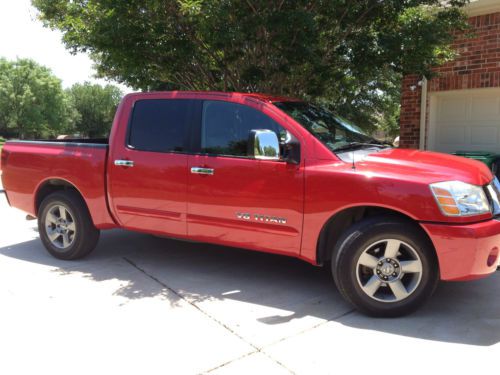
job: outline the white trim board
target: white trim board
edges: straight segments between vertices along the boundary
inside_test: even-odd
[[[472,0],[464,9],[468,16],[472,17],[475,16],[489,14],[493,13],[500,12],[500,0]]]

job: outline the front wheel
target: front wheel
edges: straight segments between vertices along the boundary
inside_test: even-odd
[[[99,238],[100,232],[93,224],[88,210],[82,198],[75,191],[61,191],[50,194],[43,200],[38,211],[38,222],[39,234],[42,242],[50,254],[57,258],[67,260],[77,259],[83,257],[92,251],[95,247]]]
[[[335,246],[332,256],[332,271],[336,285],[343,296],[359,310],[369,315],[376,316],[391,317],[404,315],[414,311],[424,303],[433,293],[439,280],[439,274],[437,260],[430,240],[424,234],[414,223],[384,216],[366,219],[350,227]]]

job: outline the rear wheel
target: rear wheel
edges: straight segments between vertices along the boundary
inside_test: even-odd
[[[373,316],[399,316],[413,312],[425,302],[433,293],[437,285],[439,278],[437,262],[432,245],[423,232],[411,222],[383,216],[369,219],[360,222],[349,228],[341,239],[336,244],[332,258],[332,271],[336,284],[343,296],[359,310]]]
[[[83,257],[92,251],[95,247],[99,238],[100,231],[93,225],[87,208],[84,202],[76,192],[70,191],[60,191],[49,195],[41,203],[38,214],[38,222],[39,234],[43,244],[50,254],[57,258],[67,260],[77,259]]]

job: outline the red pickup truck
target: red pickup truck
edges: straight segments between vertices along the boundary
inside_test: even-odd
[[[479,162],[445,154],[391,148],[371,138],[354,125],[324,108],[293,99],[255,94],[205,92],[160,92],[128,94],[118,108],[109,139],[49,141],[8,141],[2,150],[3,182],[9,204],[38,218],[39,232],[43,244],[51,254],[60,259],[77,259],[94,250],[101,230],[119,227],[135,231],[293,256],[316,265],[329,264],[338,288],[345,298],[361,311],[374,316],[396,316],[412,312],[431,295],[439,280],[468,280],[487,276],[497,269],[500,241],[500,185],[485,165]]]

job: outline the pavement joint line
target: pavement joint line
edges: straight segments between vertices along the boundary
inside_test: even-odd
[[[332,319],[332,321],[338,321],[344,317],[353,313],[356,312],[356,308],[355,310],[354,308],[350,310]]]
[[[262,353],[272,360],[280,366],[284,368],[291,373],[296,374],[289,369],[280,362],[275,359],[268,354],[262,351],[262,348],[260,348],[248,341],[228,326],[205,311],[195,304],[195,303],[188,300],[183,296],[172,288],[139,266],[134,262],[126,257],[122,257],[122,259],[151,279],[170,291],[178,297],[218,324],[250,346],[255,350],[247,353],[241,357],[234,359],[223,364],[215,368],[208,370],[211,371],[229,364],[239,359],[244,358],[249,355],[256,353]]]
[[[226,366],[233,362],[243,359],[250,356],[251,355],[259,353],[261,351],[256,350],[255,351],[251,351],[242,355],[238,357],[225,362],[210,369],[201,373],[202,374],[207,374],[214,371]]]
[[[273,346],[282,342],[290,338],[295,337],[312,330],[317,328],[327,323],[332,321],[337,322],[342,318],[356,311],[355,309],[351,309],[337,316],[335,316],[331,318],[321,322],[296,333],[290,336],[284,337],[267,345],[262,348],[263,350],[268,347]]]
[[[292,374],[295,375],[296,373],[287,367],[282,363],[274,358],[268,353],[262,350],[255,350],[257,351],[252,351],[245,354],[241,356],[223,363],[200,374],[208,374],[214,371],[222,368],[232,363],[243,359],[255,354],[261,353],[274,362]]]
[[[277,360],[268,353],[262,350],[263,351],[259,351],[262,353],[270,359],[276,363],[280,366],[282,367],[292,374],[295,375],[296,373],[290,369],[281,362]]]
[[[153,275],[152,275],[142,268],[138,266],[135,262],[125,257],[122,258],[132,266],[147,276],[151,279],[170,291],[178,297],[211,319],[236,336],[256,350],[259,351],[260,349],[256,346],[246,340],[233,330],[225,324],[214,317],[202,309],[193,302],[186,299],[186,298]]]

